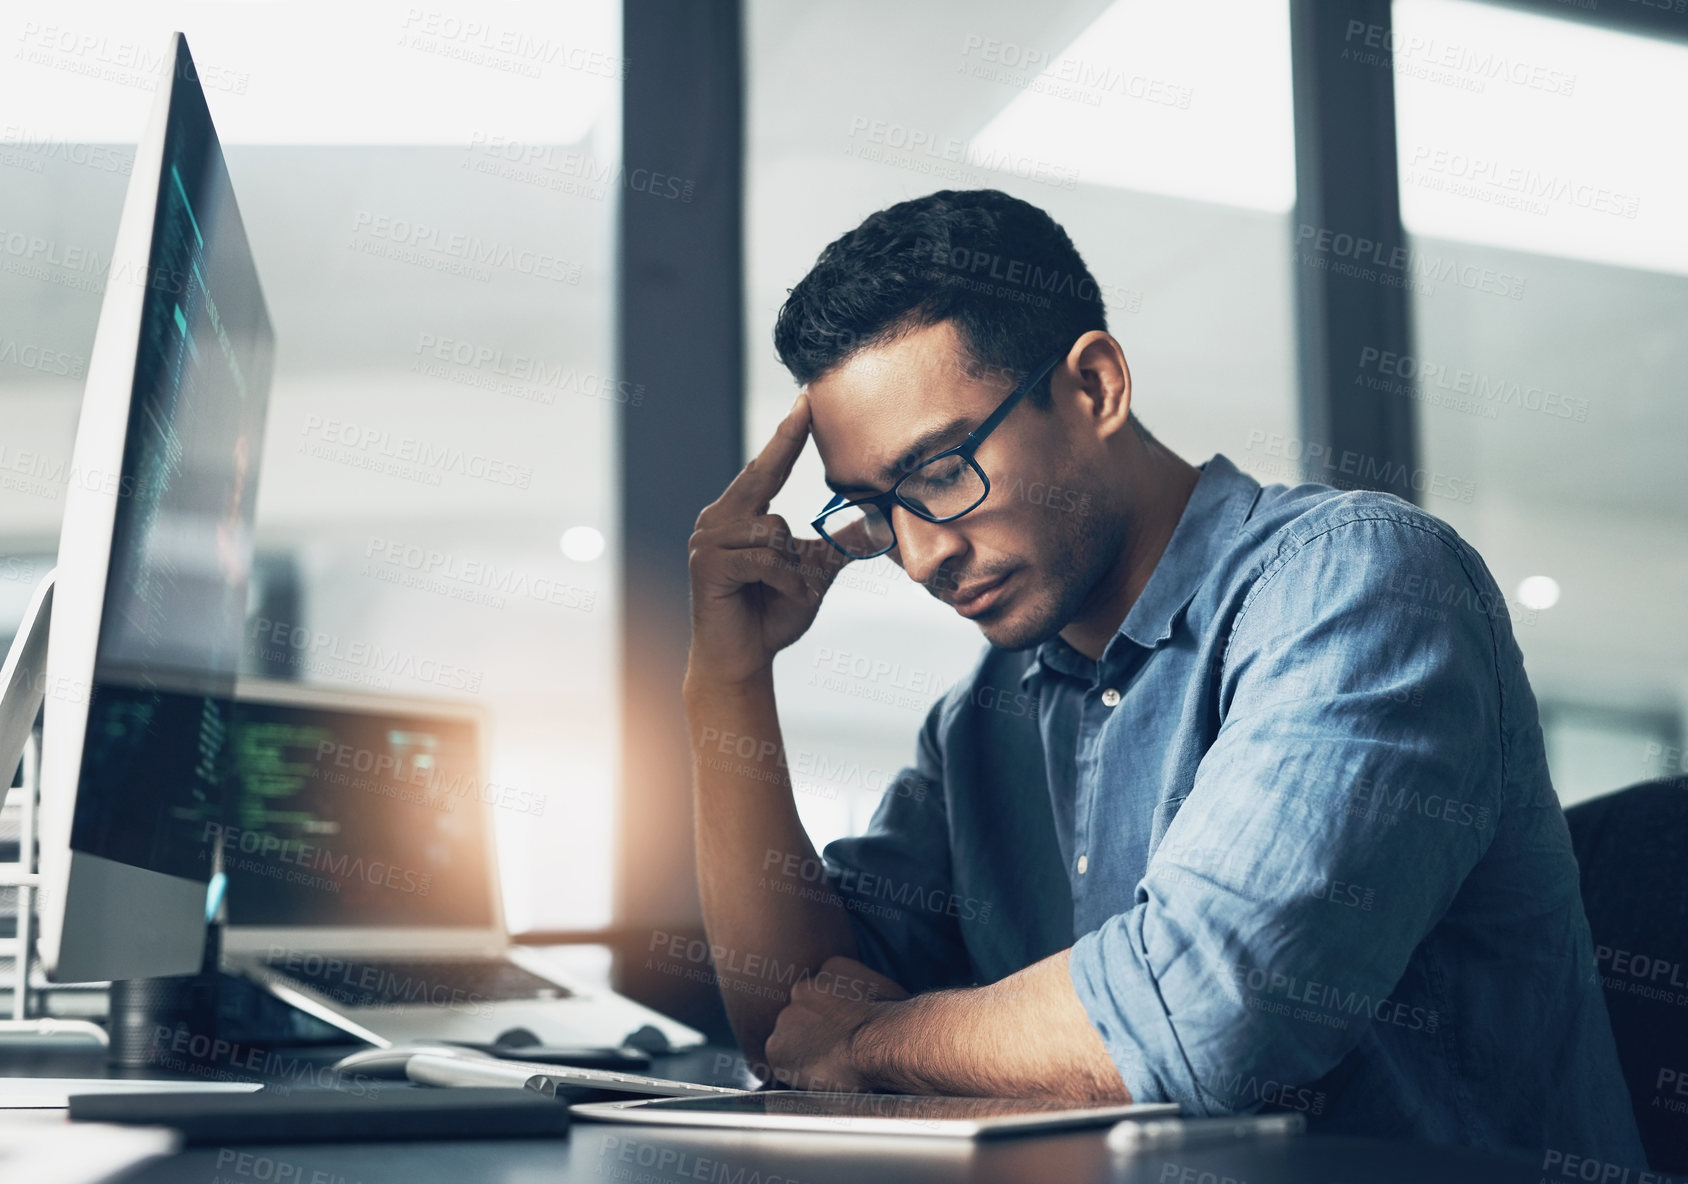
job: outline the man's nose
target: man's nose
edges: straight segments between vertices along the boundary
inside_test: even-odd
[[[899,562],[911,579],[924,586],[945,564],[964,553],[966,546],[960,532],[948,525],[930,522],[898,505],[892,512]],[[949,589],[939,588],[940,593]]]

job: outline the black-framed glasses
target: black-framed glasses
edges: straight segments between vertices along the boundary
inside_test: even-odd
[[[986,419],[957,446],[919,463],[885,492],[848,502],[843,494],[836,495],[812,521],[812,526],[835,548],[852,559],[869,559],[887,553],[897,545],[890,513],[893,505],[900,505],[922,519],[936,523],[951,522],[974,510],[989,497],[990,480],[975,459],[976,450],[1067,353],[1065,349],[1052,354],[1009,394]]]

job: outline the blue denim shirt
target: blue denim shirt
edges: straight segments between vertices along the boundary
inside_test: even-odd
[[[1178,1102],[1191,1115],[1291,1108],[1328,1131],[1581,1156],[1637,1168],[1645,1165],[1603,1000],[1566,823],[1549,779],[1536,708],[1502,595],[1478,555],[1446,524],[1393,496],[1310,485],[1263,488],[1221,456],[1208,462],[1160,562],[1098,663],[1055,638],[1030,653],[987,649],[974,671],[932,707],[919,736],[917,759],[887,792],[867,832],[826,847],[830,883],[846,899],[864,961],[914,990],[994,981],[1069,945],[1071,983],[1135,1100]]]

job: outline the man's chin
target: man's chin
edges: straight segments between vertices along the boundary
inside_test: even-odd
[[[1018,613],[1009,611],[994,619],[979,619],[974,622],[992,647],[1009,651],[1021,651],[1034,648],[1058,634],[1063,622],[1053,619],[1053,614],[1022,610]]]

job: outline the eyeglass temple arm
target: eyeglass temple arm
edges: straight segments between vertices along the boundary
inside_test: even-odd
[[[990,416],[964,440],[960,450],[966,450],[975,447],[989,435],[1015,407],[1021,399],[1043,379],[1066,354],[1062,351],[1051,356],[1029,377],[1012,391]]]
[[[835,494],[812,519],[810,525],[825,535],[824,529],[821,525],[823,519],[833,511],[850,503],[845,494]]]

